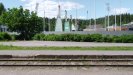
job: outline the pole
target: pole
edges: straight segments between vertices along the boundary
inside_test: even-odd
[[[116,25],[117,27],[116,19],[117,21],[116,12],[116,8],[115,11],[115,32],[116,30]]]
[[[109,14],[110,12],[110,8],[109,3],[107,3],[107,7],[108,15],[108,30],[109,32],[110,20]]]
[[[91,27],[91,10],[92,12],[91,7],[91,0],[90,1],[90,29]]]
[[[106,19],[107,18],[105,13],[105,31],[107,31],[107,29],[106,30],[107,26],[106,25],[107,22],[106,21],[107,19]],[[105,1],[105,11],[106,11],[106,0],[104,0]],[[106,12],[105,12],[106,13]]]
[[[77,19],[77,5],[76,8],[76,16],[75,23],[76,31],[78,31]]]
[[[94,0],[94,31],[96,31],[96,0]]]
[[[50,22],[48,22],[49,28],[49,33],[51,30],[50,19],[50,17],[48,21]]]
[[[122,22],[121,21],[122,21],[121,17],[122,19],[121,12],[122,11],[120,10],[120,31],[122,31]],[[122,8],[121,7],[122,1],[120,0],[120,9]]]
[[[44,13],[43,24],[43,30],[45,33],[45,11],[44,9]]]
[[[88,11],[87,9],[87,14],[86,25],[88,25],[88,22],[87,24],[88,20]]]

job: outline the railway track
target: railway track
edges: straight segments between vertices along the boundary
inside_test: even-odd
[[[0,55],[0,66],[50,66],[55,67],[53,66],[58,67],[56,66],[62,67],[66,66],[67,67],[78,67],[91,66],[91,67],[95,66],[99,67],[97,66],[102,66],[117,67],[133,67],[133,55],[41,55],[25,56],[20,56],[4,55]]]

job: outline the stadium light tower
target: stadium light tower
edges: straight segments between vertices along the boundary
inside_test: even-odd
[[[108,30],[109,32],[110,20],[110,16],[109,18],[110,10],[110,4],[108,3],[106,3],[107,7],[108,15]]]
[[[87,9],[87,14],[86,21],[87,19],[86,24],[87,25],[88,25],[87,20],[88,22],[88,11]]]
[[[45,33],[45,11],[44,9],[44,13],[43,22],[43,30]]]
[[[96,32],[96,0],[94,0],[94,29]]]
[[[105,31],[107,31],[107,17],[106,16],[108,16],[105,14]],[[103,1],[105,2],[105,11],[106,11],[106,0]],[[106,12],[105,12],[106,13]]]
[[[92,19],[91,15],[92,17],[91,11],[92,13],[91,6],[91,0],[90,1],[90,28],[91,26],[92,22],[91,24],[91,17]]]
[[[116,28],[117,26],[117,22],[116,24],[117,21],[116,10],[115,8],[115,32],[117,30]]]
[[[77,8],[77,4],[76,6],[76,14],[75,23],[76,31],[78,31],[78,27],[77,20],[78,13]]]
[[[122,19],[121,20],[122,16],[121,15],[122,13],[120,9],[120,32],[122,29],[122,21],[121,23]],[[122,0],[119,0],[120,2],[120,8],[121,10]]]

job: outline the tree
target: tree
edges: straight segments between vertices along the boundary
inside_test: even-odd
[[[4,13],[6,10],[3,4],[4,3],[0,3],[0,14],[1,16],[3,12]]]
[[[5,11],[5,13],[1,15],[0,20],[1,18],[2,23],[8,25],[8,26],[11,32],[12,31],[20,33],[19,37],[17,38],[20,40],[28,40],[32,38],[32,35],[33,37],[36,33],[40,33],[43,29],[42,30],[43,26],[43,22],[42,18],[39,17],[35,14],[37,13],[31,12],[30,14],[30,11],[26,9],[25,11],[21,5],[19,8],[16,8],[8,9],[6,13]]]

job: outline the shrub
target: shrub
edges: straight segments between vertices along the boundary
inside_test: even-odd
[[[0,35],[0,41],[7,41],[12,40],[12,36],[7,33],[1,32]]]
[[[92,34],[91,36],[91,40],[89,41],[94,42],[102,42],[102,38],[103,38],[101,34]]]
[[[43,34],[36,34],[33,38],[34,40],[38,40],[51,41],[69,41],[84,42],[109,42],[124,43],[133,43],[133,35],[129,35],[115,36],[106,35],[96,34],[89,34],[85,35],[77,34],[63,34],[59,35],[51,34],[47,35]],[[0,37],[1,40],[3,38],[1,37]]]
[[[45,35],[43,34],[36,34],[33,38],[33,40],[45,40]]]

